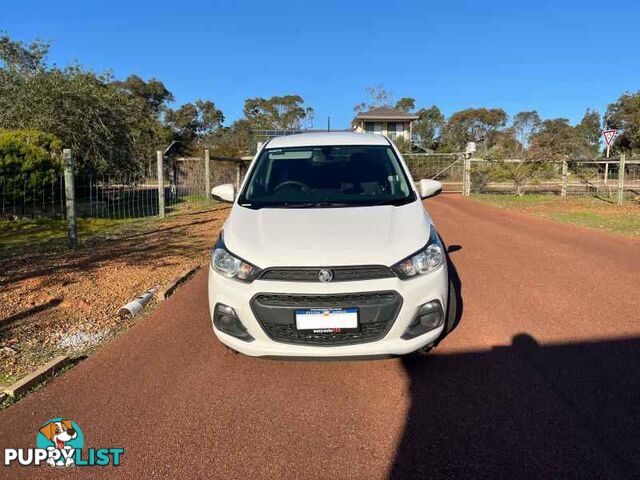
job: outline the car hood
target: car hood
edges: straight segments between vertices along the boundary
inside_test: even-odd
[[[429,238],[431,221],[420,200],[401,206],[380,206],[345,208],[291,208],[287,209],[275,208],[250,209],[235,204],[224,227],[224,242],[229,251],[260,268],[280,266],[329,266],[382,264],[390,266],[424,246]]]

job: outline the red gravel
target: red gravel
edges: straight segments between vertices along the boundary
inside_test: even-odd
[[[128,230],[112,239],[96,238],[87,239],[74,253],[41,247],[0,259],[0,381],[19,378],[58,355],[64,354],[72,356],[89,353],[130,325],[130,321],[123,322],[116,313],[120,307],[149,288],[166,285],[175,276],[196,265],[207,262],[210,249],[229,210],[227,206],[219,205],[206,210],[187,212],[161,220],[145,221],[127,224]]]
[[[206,271],[202,272],[148,318],[65,375],[0,414],[0,446],[34,447],[37,429],[46,419],[60,415],[74,419],[83,429],[88,447],[125,447],[121,468],[38,469],[37,477],[112,478],[382,478],[519,477],[528,478],[637,478],[640,474],[640,321],[640,242],[483,206],[455,196],[444,196],[427,203],[447,245],[463,247],[451,254],[463,284],[464,314],[457,330],[431,355],[425,358],[364,362],[289,362],[261,360],[230,354],[213,338],[206,301]],[[10,478],[34,478],[33,468],[15,468],[8,472]]]

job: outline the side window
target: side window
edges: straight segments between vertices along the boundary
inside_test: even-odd
[[[391,149],[387,149],[386,154],[389,159],[393,169],[393,172],[388,176],[391,186],[391,190],[395,193],[399,191],[406,195],[410,195],[410,190],[408,184],[404,181],[404,176],[401,165],[396,159],[394,154]]]

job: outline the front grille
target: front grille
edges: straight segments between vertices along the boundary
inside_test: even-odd
[[[326,346],[355,344],[375,341],[383,338],[393,324],[402,304],[402,297],[395,291],[332,295],[312,295],[258,294],[251,300],[251,306],[255,316],[267,335],[272,339],[279,342],[306,345],[321,345]],[[325,333],[301,332],[296,329],[295,320],[295,310],[309,308],[341,308],[357,307],[359,311],[359,331]]]
[[[333,271],[333,278],[332,282],[367,280],[394,277],[395,275],[390,268],[382,265],[371,265],[369,266],[329,267],[324,268],[316,267],[304,267],[300,268],[292,267],[278,267],[266,269],[262,272],[258,278],[262,280],[292,281],[299,282],[319,282],[319,272],[324,269]]]

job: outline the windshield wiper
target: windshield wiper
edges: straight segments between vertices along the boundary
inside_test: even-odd
[[[382,206],[386,205],[397,206],[401,206],[411,202],[411,198],[402,198],[400,199],[387,199],[375,201],[365,202],[367,203],[361,203],[360,206]]]
[[[344,207],[357,206],[357,204],[344,202],[320,201],[316,202],[290,203],[283,204],[275,207],[279,208],[311,208],[334,207]]]
[[[290,202],[274,203],[240,204],[241,206],[253,209],[270,208],[296,209],[313,208],[338,208],[357,207],[380,206],[386,205],[399,206],[412,202],[411,198],[403,198],[401,199],[391,199],[375,200],[352,202],[328,201],[304,202]]]

